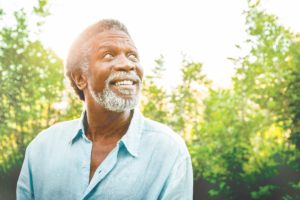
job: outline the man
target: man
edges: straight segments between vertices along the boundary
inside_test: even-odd
[[[17,199],[22,200],[30,199],[63,200],[99,199],[104,200],[150,200],[163,199],[172,200],[176,199],[185,200],[192,199],[192,190],[193,184],[191,160],[184,141],[175,133],[166,126],[143,117],[136,107],[140,94],[143,71],[139,61],[137,50],[125,26],[116,20],[103,20],[85,29],[71,47],[66,65],[66,74],[76,92],[85,105],[85,110],[80,119],[56,124],[41,132],[30,144],[27,148],[24,161],[17,185]]]

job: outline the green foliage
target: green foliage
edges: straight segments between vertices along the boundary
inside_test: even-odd
[[[50,14],[49,10],[47,6],[48,6],[48,0],[38,0],[38,5],[33,7],[33,12],[37,15],[43,17],[49,16]],[[39,23],[38,23],[39,25],[41,24]]]
[[[184,137],[188,140],[190,140],[194,137],[198,127],[198,123],[200,122],[201,118],[201,114],[203,110],[202,102],[207,92],[207,88],[211,83],[202,72],[202,64],[185,60],[183,60],[182,65],[181,74],[182,72],[182,80],[172,92],[170,102],[171,108],[171,112],[172,117],[169,124],[171,125],[176,132],[181,132]]]
[[[270,196],[272,192],[277,187],[273,185],[268,185],[266,186],[259,187],[259,190],[257,191],[251,192],[251,197],[254,199],[261,199],[265,197]]]
[[[143,81],[143,90],[142,94],[143,94],[141,102],[141,110],[144,114],[146,116],[152,119],[154,119],[163,123],[166,123],[168,120],[167,109],[168,111],[167,104],[168,106],[167,98],[168,100],[166,89],[161,86],[157,85],[158,80],[161,79],[162,76],[165,69],[163,67],[163,58],[162,55],[159,59],[155,60],[156,64],[152,72],[152,74],[146,76]]]
[[[300,148],[300,128],[299,107],[300,103],[299,98],[300,72],[299,68],[300,46],[299,42],[295,42],[297,36],[287,29],[277,23],[277,16],[266,14],[263,10],[259,9],[259,4],[255,4],[245,13],[246,17],[247,31],[249,35],[247,42],[250,47],[250,53],[244,57],[238,59],[239,67],[237,70],[237,74],[234,78],[235,88],[249,97],[253,102],[257,103],[260,107],[269,111],[274,122],[278,124],[286,130],[291,130],[292,134],[291,140]]]
[[[182,61],[183,66],[181,71],[182,73],[182,79],[175,88],[170,91],[163,87],[157,84],[164,74],[163,57],[161,57],[155,61],[157,65],[153,70],[152,74],[145,77],[144,82],[141,109],[145,116],[169,125],[188,140],[193,138],[196,131],[198,122],[201,120],[201,114],[202,110],[201,105],[201,101],[205,95],[207,87],[210,83],[202,72],[202,64],[185,60]]]
[[[299,153],[300,116],[299,112],[300,106],[300,67],[300,43],[295,41],[295,35],[284,27],[278,24],[276,16],[270,15],[261,10],[259,1],[249,1],[249,8],[245,13],[248,37],[245,48],[250,50],[248,54],[241,58],[233,59],[237,66],[236,74],[233,78],[234,87],[230,89],[213,89],[207,82],[201,71],[201,64],[192,62],[188,63],[184,61],[182,67],[182,74],[183,80],[172,90],[171,94],[165,92],[156,99],[151,97],[156,96],[156,91],[147,90],[152,106],[164,101],[164,109],[157,110],[155,106],[151,107],[151,116],[163,114],[165,116],[163,122],[167,123],[184,136],[189,144],[189,149],[192,156],[195,177],[204,180],[215,186],[207,191],[211,198],[238,199],[298,199],[300,192],[298,185],[300,180]],[[165,91],[163,87],[159,91]],[[236,47],[243,49],[240,45]],[[144,107],[150,106],[146,103]],[[201,90],[202,86],[206,90]]]
[[[29,141],[41,130],[47,127],[57,121],[61,111],[54,108],[54,103],[61,101],[62,90],[64,89],[62,60],[52,51],[44,48],[40,41],[32,39],[34,35],[29,28],[29,15],[23,9],[13,12],[14,17],[14,21],[13,25],[5,25],[0,31],[0,103],[1,107],[0,118],[0,173],[6,171],[14,165],[19,165],[22,160],[24,151]],[[39,5],[34,8],[36,15],[41,16],[40,23],[47,12],[45,1],[39,1]],[[2,12],[1,22],[4,22],[5,14]]]

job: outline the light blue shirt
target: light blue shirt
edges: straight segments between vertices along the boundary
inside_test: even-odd
[[[116,146],[99,166],[95,172],[93,177],[89,183],[90,166],[92,143],[84,134],[84,114],[80,119],[59,123],[41,132],[30,144],[27,148],[22,168],[17,185],[17,200],[35,199],[40,200],[84,200],[88,199],[107,200],[154,200],[158,199],[171,200],[191,200],[193,196],[193,177],[191,159],[185,144],[182,138],[165,125],[159,123],[143,117],[141,113],[136,109],[134,112],[129,128],[125,135],[118,141]]]

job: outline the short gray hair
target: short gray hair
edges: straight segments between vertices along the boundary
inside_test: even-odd
[[[72,87],[83,102],[85,100],[84,96],[83,91],[79,89],[73,79],[71,74],[76,71],[78,71],[82,73],[86,71],[89,65],[89,59],[90,49],[88,41],[99,33],[105,31],[112,30],[121,31],[125,33],[130,37],[130,35],[125,25],[120,22],[120,21],[112,19],[105,19],[100,21],[86,28],[77,38],[73,43],[69,51],[65,67],[65,74],[68,78]]]

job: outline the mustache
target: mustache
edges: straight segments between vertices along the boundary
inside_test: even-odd
[[[121,72],[116,72],[109,75],[109,77],[105,80],[106,84],[108,84],[112,81],[119,79],[128,79],[133,81],[138,84],[140,84],[142,81],[140,77],[138,76],[136,72],[129,72],[119,71]]]

